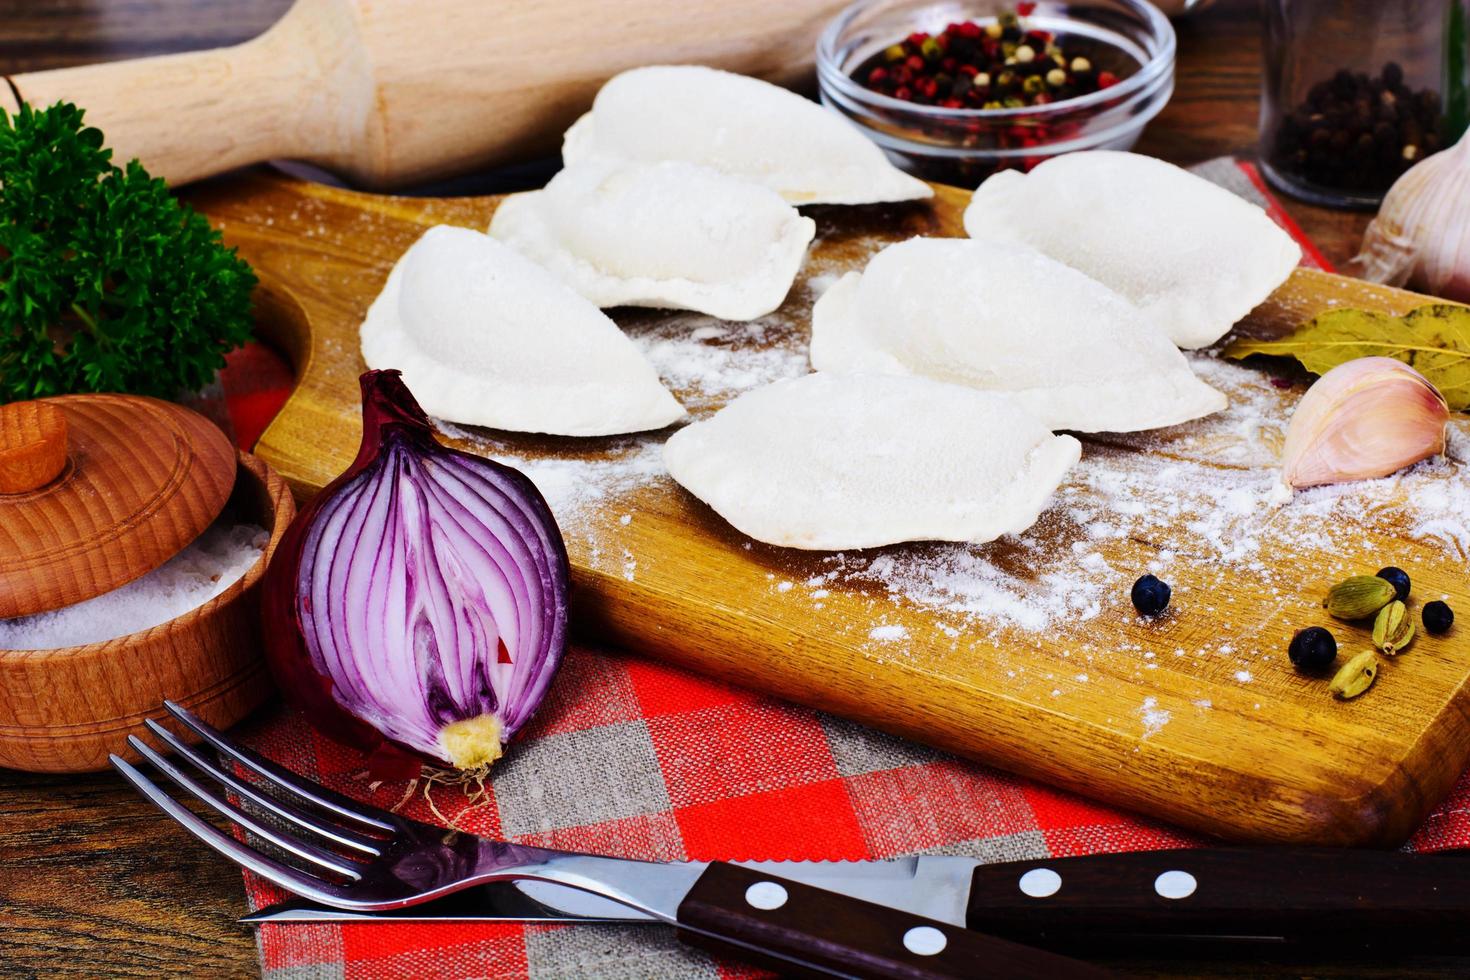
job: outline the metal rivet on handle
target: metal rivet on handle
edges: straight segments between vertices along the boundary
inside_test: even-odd
[[[1022,893],[1033,898],[1046,898],[1056,894],[1060,890],[1062,883],[1061,876],[1056,872],[1047,868],[1037,868],[1027,872],[1020,877],[1018,884]]]
[[[745,896],[747,903],[755,908],[765,910],[773,910],[782,907],[788,901],[788,892],[782,885],[770,881],[762,881],[751,885],[746,891]]]
[[[1186,898],[1193,894],[1197,887],[1197,880],[1193,875],[1187,872],[1178,870],[1170,870],[1159,875],[1156,879],[1154,885],[1156,893],[1165,899],[1176,900]]]
[[[941,931],[929,926],[919,926],[910,929],[904,934],[903,941],[905,948],[916,955],[931,956],[940,953],[947,945],[947,939]]]

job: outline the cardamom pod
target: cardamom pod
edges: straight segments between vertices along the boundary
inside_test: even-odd
[[[1344,700],[1357,697],[1369,689],[1375,681],[1378,670],[1377,654],[1370,650],[1361,653],[1350,659],[1331,680],[1329,687],[1333,694]]]
[[[1386,580],[1375,576],[1360,575],[1351,577],[1334,586],[1330,591],[1324,605],[1330,615],[1343,620],[1355,620],[1364,619],[1375,614],[1397,596],[1393,585]]]
[[[1372,637],[1374,645],[1385,654],[1392,656],[1406,648],[1412,641],[1415,635],[1415,625],[1406,605],[1401,601],[1395,599],[1378,612],[1373,628]]]

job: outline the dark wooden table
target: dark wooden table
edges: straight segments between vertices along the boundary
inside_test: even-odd
[[[259,971],[251,932],[234,922],[245,908],[239,871],[192,841],[111,774],[57,777],[0,771],[0,977],[160,977],[251,976]],[[291,0],[0,0],[0,74],[234,43],[259,33],[287,8]],[[1259,28],[1254,0],[1222,0],[1210,11],[1179,23],[1178,83],[1172,103],[1148,128],[1139,149],[1186,165],[1226,153],[1249,154],[1255,142],[1260,70]],[[1212,959],[1136,949],[1108,956],[1108,962],[1128,974],[1154,976],[1470,976],[1470,956],[1349,954],[1332,957],[1253,956]],[[1329,211],[1292,202],[1288,209],[1332,261],[1341,262],[1354,253],[1368,216]]]

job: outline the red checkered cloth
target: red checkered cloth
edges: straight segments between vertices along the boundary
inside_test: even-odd
[[[461,789],[434,788],[436,809],[466,831],[532,844],[654,860],[883,858],[920,853],[955,853],[995,861],[1195,845],[1198,837],[839,719],[738,689],[627,653],[574,646],[532,726],[494,770],[493,784],[483,804],[470,809]],[[317,978],[624,977],[754,976],[740,964],[718,961],[678,943],[670,930],[650,925],[397,924],[265,925],[257,935],[264,974],[270,980]],[[276,707],[241,727],[236,733],[270,757],[341,792],[389,808],[403,800],[408,784],[367,785],[364,756],[319,736],[296,714]],[[224,398],[242,445],[252,444],[291,386],[290,370],[269,350],[256,346],[234,354],[223,378]],[[1462,779],[1452,795],[1426,822],[1409,846],[1417,851],[1470,846],[1470,779]],[[1309,266],[1331,268],[1266,192],[1253,166],[1226,159],[1199,168],[1211,179],[1256,200],[1303,243]],[[252,909],[284,898],[282,891],[246,873],[246,890]],[[408,816],[442,823],[418,791],[400,809]]]

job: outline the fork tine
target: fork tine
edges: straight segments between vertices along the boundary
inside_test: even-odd
[[[321,868],[355,880],[361,879],[361,872],[350,862],[314,845],[296,839],[273,828],[225,800],[216,796],[196,780],[179,769],[136,736],[128,736],[130,746],[179,786],[226,818],[235,822],[281,849]]]
[[[384,833],[395,834],[397,829],[394,816],[386,811],[357,801],[307,780],[259,755],[246,747],[237,745],[220,732],[187,710],[172,701],[165,701],[164,706],[172,716],[226,755],[280,787],[286,789],[328,811]]]
[[[327,823],[284,801],[279,800],[224,770],[191,746],[186,744],[153,719],[145,718],[145,724],[154,735],[180,757],[187,760],[218,783],[280,818],[344,847],[372,857],[381,856],[380,841]]]
[[[325,904],[340,903],[339,890],[329,884],[276,861],[231,837],[196,815],[159,788],[133,765],[114,754],[108,757],[114,768],[141,793],[196,838],[228,859],[297,894]]]

